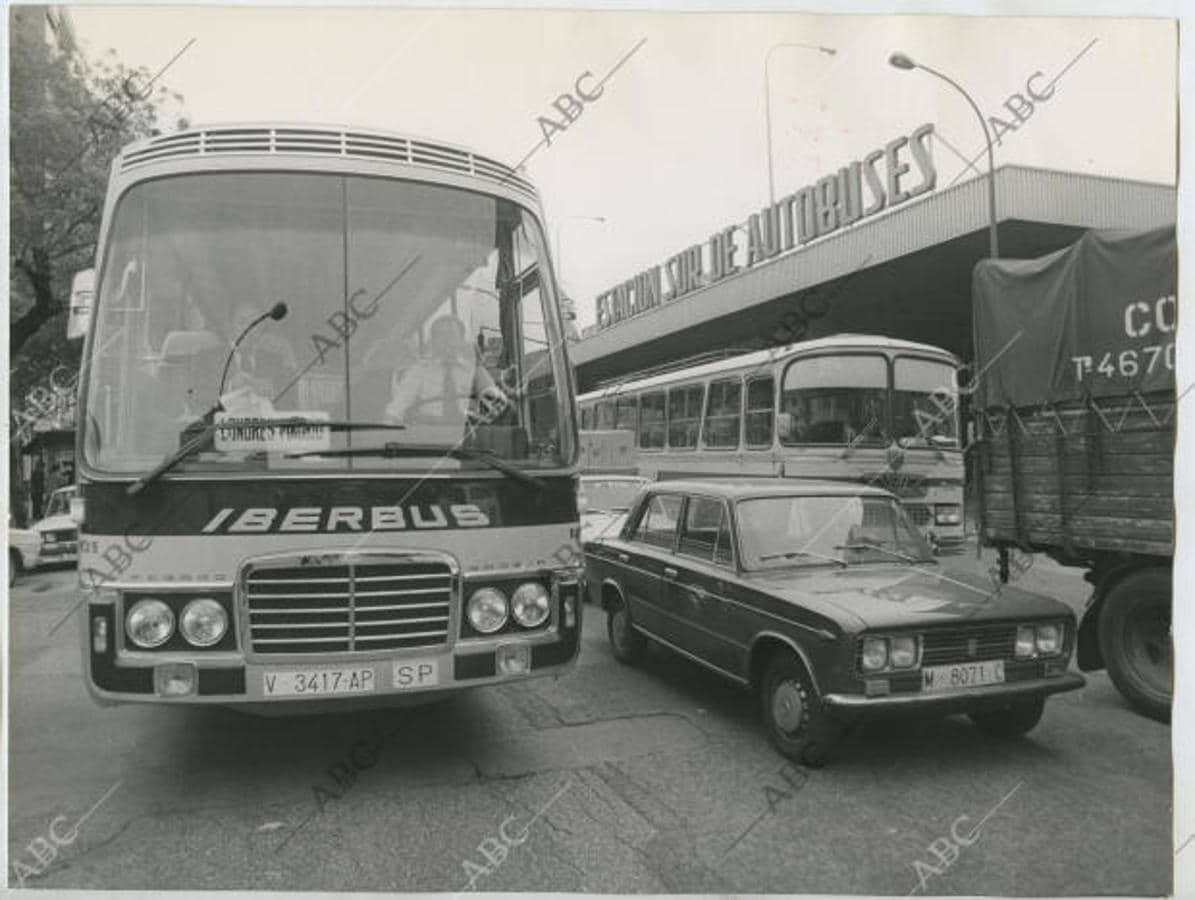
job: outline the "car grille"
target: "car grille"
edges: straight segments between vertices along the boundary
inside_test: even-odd
[[[53,535],[58,542],[75,542],[77,539],[77,529],[69,528],[71,529],[63,529],[51,530],[48,533]]]
[[[1013,624],[990,624],[926,631],[923,638],[922,666],[927,666],[1013,658],[1017,626]]]
[[[442,646],[448,642],[451,607],[454,591],[454,574],[446,563],[430,561],[352,562],[320,567],[267,567],[251,569],[244,580],[252,650],[259,654],[297,654],[362,652]]]
[[[932,629],[922,632],[921,667],[1002,659],[1013,661],[1017,624],[996,623],[970,626]],[[870,678],[870,673],[864,673],[862,667],[862,640],[857,641],[855,657],[856,671]]]
[[[912,522],[919,527],[931,524],[932,517],[930,509],[927,505],[921,504],[909,504],[905,503],[903,507]]]

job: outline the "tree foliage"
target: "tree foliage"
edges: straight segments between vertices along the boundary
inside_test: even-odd
[[[110,163],[125,143],[160,132],[165,108],[183,99],[155,81],[149,70],[122,65],[113,51],[98,60],[87,61],[78,52],[64,52],[47,44],[39,28],[11,30],[10,81],[10,362],[14,403],[60,363],[77,364],[79,349],[66,344],[65,325],[73,272],[93,265]],[[174,127],[187,127],[184,119],[176,119]]]

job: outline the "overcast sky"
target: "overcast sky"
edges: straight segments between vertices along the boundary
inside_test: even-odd
[[[764,57],[771,45],[796,41],[835,49],[835,54],[781,47],[771,64],[774,169],[778,198],[932,120],[936,125],[935,159],[941,190],[965,167],[946,142],[971,157],[983,146],[978,121],[961,96],[929,74],[892,69],[886,59],[897,48],[956,79],[972,93],[986,114],[1016,121],[1003,104],[1037,71],[1036,91],[1060,74],[1053,94],[997,146],[997,164],[1014,163],[1166,183],[1176,181],[1176,27],[1161,19],[1003,19],[766,14],[194,7],[87,7],[71,8],[79,37],[91,55],[113,47],[124,62],[157,70],[191,39],[195,41],[162,78],[183,96],[192,122],[271,121],[343,123],[411,133],[462,144],[514,164],[543,138],[537,116],[560,117],[551,104],[588,70],[600,79],[642,40],[646,39],[575,122],[527,159],[526,172],[540,187],[564,285],[576,299],[582,325],[593,321],[594,295],[766,205],[768,194],[764,108]]]

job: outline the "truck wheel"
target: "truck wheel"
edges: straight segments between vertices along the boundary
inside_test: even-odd
[[[618,662],[629,665],[637,664],[642,658],[646,647],[646,638],[633,627],[626,601],[620,598],[608,608],[607,625],[608,637],[613,655]]]
[[[1045,697],[1039,697],[1031,700],[1020,700],[1003,707],[973,712],[968,715],[976,727],[986,735],[1001,738],[1017,738],[1027,733],[1039,723],[1044,711]]]
[[[825,714],[811,679],[800,660],[790,652],[778,652],[768,664],[761,682],[760,693],[761,713],[771,743],[784,756],[812,767],[821,767],[831,760],[843,734],[843,727]]]
[[[1160,721],[1169,721],[1173,678],[1173,654],[1171,630],[1171,575],[1165,568],[1137,570],[1118,581],[1105,597],[1099,616],[1099,637],[1102,654],[1111,679],[1119,691],[1141,712]]]

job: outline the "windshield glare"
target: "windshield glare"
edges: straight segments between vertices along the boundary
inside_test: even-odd
[[[408,181],[320,174],[239,172],[187,175],[140,183],[124,194],[113,217],[98,298],[86,399],[85,458],[99,470],[142,474],[208,426],[216,426],[179,468],[192,471],[314,470],[427,468],[416,456],[296,456],[302,451],[364,449],[392,443],[485,450],[514,463],[535,467],[562,466],[572,455],[566,374],[557,314],[539,225],[515,203],[468,191]],[[288,310],[280,320],[266,318],[231,352],[241,330],[280,301]],[[477,464],[442,459],[445,469]],[[203,419],[220,399],[223,411]],[[348,429],[347,424],[393,427]]]
[[[878,562],[902,562],[901,556],[916,561],[932,561],[932,554],[927,544],[910,524],[899,504],[886,496],[843,496],[775,497],[745,500],[736,505],[744,568],[752,570],[763,570],[793,566],[826,565],[828,556],[847,564]]]

